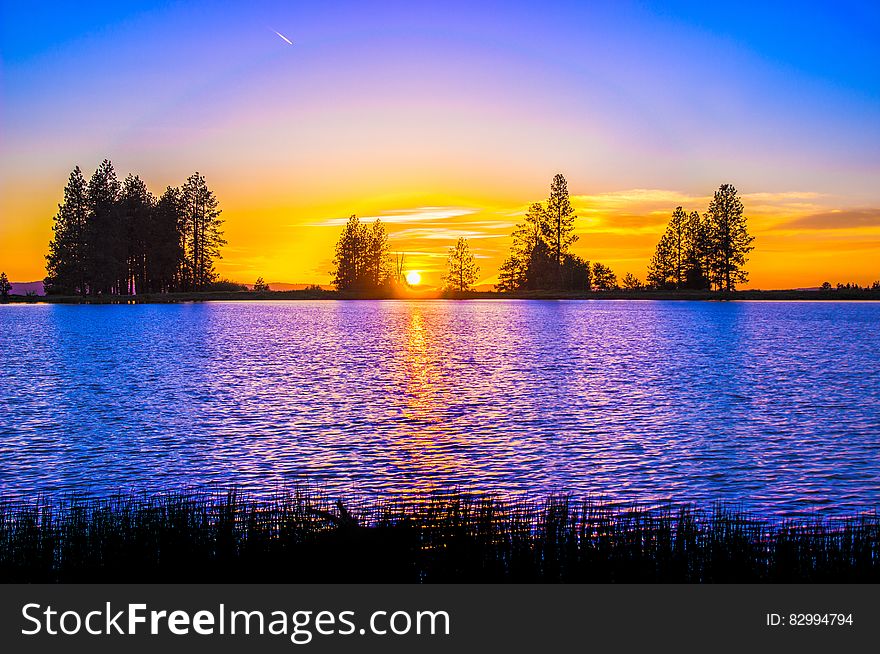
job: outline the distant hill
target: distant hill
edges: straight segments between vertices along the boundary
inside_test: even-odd
[[[34,293],[41,296],[45,295],[44,286],[42,281],[35,281],[33,282],[11,282],[12,289],[11,290],[11,294],[16,295],[25,295],[30,292]]]

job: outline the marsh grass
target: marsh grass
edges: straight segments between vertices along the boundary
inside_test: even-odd
[[[691,507],[624,507],[556,495],[542,502],[506,501],[497,497],[449,491],[412,499],[334,503],[314,491],[280,492],[270,499],[255,499],[234,490],[227,493],[183,492],[149,496],[118,496],[106,499],[79,497],[0,502],[0,582],[702,582],[880,582],[880,520],[876,515],[832,521],[815,517],[800,521],[769,522],[720,506],[704,513]]]

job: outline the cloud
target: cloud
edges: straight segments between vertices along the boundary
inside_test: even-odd
[[[768,202],[788,202],[798,200],[814,200],[829,197],[825,194],[816,192],[800,191],[789,191],[785,192],[760,192],[741,194],[741,198],[745,201],[750,200]]]
[[[428,221],[440,221],[455,217],[468,215],[478,212],[477,208],[463,207],[445,207],[427,206],[407,209],[399,209],[380,212],[379,215],[369,216],[358,216],[362,222],[372,222],[378,219],[386,223],[405,224]],[[348,221],[348,217],[342,218],[332,218],[308,225],[309,226],[331,226],[336,227],[345,225]]]
[[[785,229],[803,229],[820,230],[843,229],[874,227],[880,227],[880,208],[868,208],[866,209],[834,210],[799,217],[778,226]]]

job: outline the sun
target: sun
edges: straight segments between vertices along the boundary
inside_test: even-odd
[[[419,272],[415,271],[410,271],[406,273],[406,280],[408,285],[413,286],[417,286],[421,281],[421,276]]]

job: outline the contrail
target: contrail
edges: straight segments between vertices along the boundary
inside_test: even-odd
[[[272,30],[273,32],[291,46],[294,43],[285,36],[279,32]]]

